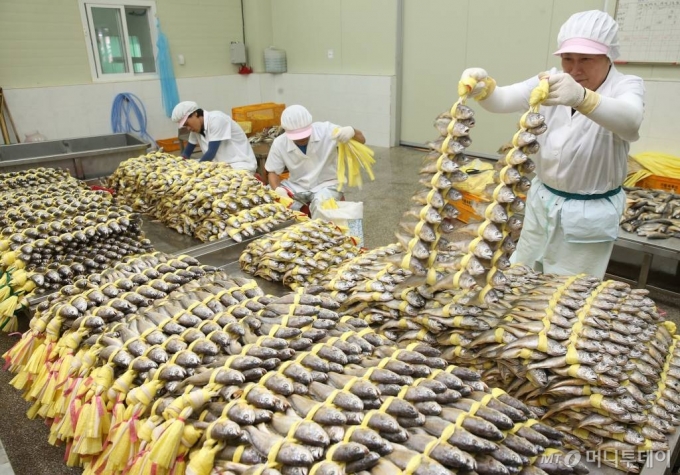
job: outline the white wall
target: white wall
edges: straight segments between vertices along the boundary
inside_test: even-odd
[[[315,75],[299,74],[252,74],[248,76],[232,75],[177,79],[180,98],[197,101],[205,110],[222,110],[230,114],[232,107],[264,102],[274,102],[287,104],[300,103],[309,108],[316,120],[327,120],[343,125],[352,125],[363,131],[369,145],[388,146],[394,143],[394,105],[395,77],[390,76]],[[144,105],[147,115],[147,132],[155,139],[176,137],[177,127],[165,116],[162,108],[160,84],[158,80],[34,88],[20,88],[4,90],[22,140],[26,134],[38,130],[50,140],[112,133],[110,118],[113,101],[117,94],[124,92],[135,94]]]

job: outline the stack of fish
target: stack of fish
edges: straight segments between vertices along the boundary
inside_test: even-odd
[[[254,133],[249,139],[250,144],[264,143],[271,144],[275,138],[284,133],[284,129],[280,126],[274,126],[270,127],[266,127],[259,132]]]
[[[264,295],[254,282],[230,278],[185,257],[174,258],[158,253],[128,261],[114,270],[84,279],[41,307],[25,337],[5,355],[10,370],[18,374],[11,383],[35,403],[28,416],[40,415],[51,421],[51,442],[66,441],[68,465],[85,465],[85,473],[184,473],[289,474],[396,473],[445,474],[455,470],[461,473],[547,475],[588,473],[584,465],[566,463],[559,449],[563,434],[533,419],[529,408],[502,391],[490,391],[477,372],[446,364],[434,347],[419,342],[400,349],[374,331],[363,320],[338,314],[339,304],[332,298],[300,291],[277,298]]]
[[[473,110],[465,105],[465,100],[462,98],[454,104],[449,113],[440,115],[435,123],[442,137],[427,145],[433,150],[424,159],[420,182],[425,188],[414,195],[413,200],[417,205],[405,213],[400,223],[400,231],[395,235],[406,251],[402,265],[405,269],[409,269],[418,275],[424,275],[429,271],[434,272],[439,249],[441,248],[440,235],[451,232],[455,227],[455,219],[460,212],[450,203],[461,198],[461,194],[452,187],[454,182],[467,180],[467,175],[459,168],[469,162],[469,158],[464,154],[465,148],[472,144],[468,133],[475,123]],[[433,274],[428,276],[431,284],[435,282],[437,275]],[[467,273],[463,265],[459,274]]]
[[[70,189],[82,188],[87,189],[86,185],[72,177],[68,170],[38,167],[30,170],[13,172],[0,174],[0,193],[11,192],[18,190],[31,191],[38,187],[42,187],[54,185],[61,189],[71,188]]]
[[[445,305],[430,301],[419,312],[418,321],[427,320],[429,333],[434,337],[442,350],[442,357],[449,362],[481,370],[484,382],[503,388],[527,404],[534,414],[567,434],[565,442],[568,447],[582,451],[599,449],[603,463],[635,471],[642,451],[667,449],[667,436],[680,421],[680,372],[676,371],[678,338],[673,324],[661,321],[653,302],[642,289],[632,289],[625,283],[599,280],[585,275],[569,277],[536,273],[527,268],[515,266],[506,271],[509,283],[500,302],[483,307],[466,306],[469,300],[452,299]],[[459,328],[450,328],[442,313],[459,322]],[[634,460],[626,460],[621,454],[627,454]]]
[[[27,296],[47,291],[52,291],[71,283],[74,278],[101,270],[125,256],[146,252],[152,247],[140,230],[141,220],[129,207],[117,205],[110,194],[90,190],[81,182],[70,177],[67,172],[40,169],[0,176],[0,187],[13,189],[0,192],[0,196],[7,207],[0,217],[0,328],[9,331],[16,330],[15,310],[27,306]],[[19,188],[24,185],[32,188]]]
[[[665,239],[671,237],[680,237],[680,195],[659,190],[636,188],[626,188],[626,209],[621,219],[621,228],[628,232],[636,233],[649,239]]]
[[[248,172],[234,169],[223,163],[188,161],[159,151],[122,162],[107,183],[118,192],[135,210],[149,214],[180,233],[191,235],[202,241],[212,241],[228,237],[238,242],[257,234],[269,232],[278,224],[294,218],[294,212],[277,202],[279,197]]]
[[[241,269],[250,274],[270,281],[281,282],[292,289],[319,284],[323,275],[346,260],[355,258],[361,252],[356,244],[356,240],[342,231],[332,223],[317,219],[304,221],[267,235],[251,242],[242,253],[239,260]]]

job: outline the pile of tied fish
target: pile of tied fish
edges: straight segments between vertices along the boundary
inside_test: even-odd
[[[672,237],[680,238],[680,195],[664,191],[640,188],[625,188],[626,194],[626,208],[622,216],[620,223],[623,230],[643,236],[649,239],[666,239]]]
[[[149,252],[152,244],[142,235],[140,217],[127,206],[118,205],[109,193],[91,190],[82,182],[71,177],[66,170],[39,169],[0,175],[0,198],[5,206],[0,214],[0,327],[7,331],[15,331],[17,324],[15,313],[17,309],[26,307],[28,296],[56,290],[81,276],[102,270],[125,256]]]
[[[427,284],[438,287],[448,286],[454,290],[481,286],[480,298],[489,302],[497,301],[501,296],[498,290],[507,283],[503,271],[510,267],[509,257],[513,250],[524,220],[519,214],[524,210],[524,202],[520,197],[530,188],[530,180],[524,175],[532,172],[536,166],[528,156],[539,151],[538,137],[547,130],[544,117],[537,111],[545,95],[546,85],[543,80],[536,89],[540,94],[532,93],[529,110],[520,118],[520,128],[513,138],[511,148],[496,163],[493,181],[485,189],[481,198],[487,202],[477,212],[483,217],[466,225],[455,219],[459,212],[454,203],[463,196],[455,187],[469,177],[461,168],[471,161],[463,151],[471,144],[470,131],[475,124],[474,112],[465,102],[467,89],[463,88],[461,97],[448,112],[437,117],[434,124],[441,137],[427,145],[433,150],[424,157],[420,183],[426,187],[414,195],[413,201],[418,205],[403,214],[397,239],[407,252],[401,265],[419,275],[427,275]]]
[[[581,451],[598,451],[603,464],[634,473],[639,472],[643,452],[668,449],[667,438],[680,422],[680,386],[679,339],[671,322],[663,322],[645,289],[632,289],[625,283],[601,280],[587,275],[565,276],[541,274],[524,267],[514,266],[506,271],[508,286],[499,303],[473,306],[478,300],[467,291],[458,291],[458,297],[425,301],[415,318],[402,314],[402,319],[384,322],[379,332],[401,344],[411,341],[434,342],[447,362],[481,371],[483,380],[491,386],[501,388],[527,405],[535,417],[565,433],[564,446]]]
[[[530,408],[501,390],[490,390],[476,371],[447,364],[435,347],[418,342],[401,348],[370,328],[365,321],[338,312],[340,304],[328,295],[301,290],[280,297],[266,296],[254,281],[234,278],[185,256],[176,257],[155,253],[127,259],[113,268],[73,283],[41,305],[22,339],[4,355],[9,370],[17,374],[11,382],[33,404],[28,417],[44,417],[50,425],[52,443],[65,442],[67,464],[85,466],[85,473],[174,473],[248,475],[369,473],[373,474],[402,473],[432,475],[454,473],[487,475],[512,474],[537,475],[586,474],[585,466],[566,462],[560,449],[563,434],[533,418]]]
[[[357,246],[356,240],[332,223],[318,219],[303,221],[252,241],[241,254],[239,260],[242,271],[269,281],[278,282],[294,290],[302,286],[318,285],[327,271],[360,254],[360,250]]]
[[[240,243],[244,239],[273,230],[275,226],[294,218],[294,212],[277,202],[278,196],[245,170],[235,170],[224,163],[202,162],[187,160],[168,154],[156,152],[124,161],[117,169],[107,182],[134,210],[148,214],[179,233],[193,236],[204,242],[228,238]]]

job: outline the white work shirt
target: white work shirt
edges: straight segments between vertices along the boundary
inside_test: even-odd
[[[536,158],[536,174],[541,182],[555,189],[570,193],[581,194],[601,194],[621,186],[627,174],[627,159],[630,146],[627,141],[578,112],[572,113],[571,108],[564,106],[540,107],[540,113],[546,117],[548,131],[537,138],[542,148]],[[644,96],[644,84],[642,79],[636,76],[622,74],[612,66],[606,79],[596,92],[604,97],[616,97],[624,93],[639,94],[641,103]],[[515,85],[528,101],[530,93],[539,83],[538,76]],[[553,67],[549,74],[561,72]]]
[[[281,175],[287,167],[290,176],[287,180],[294,193],[307,192],[316,192],[324,188],[337,186],[337,143],[332,138],[332,132],[340,126],[329,122],[314,122],[312,126],[312,132],[307,146],[306,155],[298,147],[286,134],[279,135],[273,142],[265,164],[265,170]]]
[[[220,111],[204,111],[204,135],[199,133],[191,132],[188,141],[193,144],[199,144],[203,153],[207,153],[210,141],[221,141],[213,161],[226,163],[235,169],[242,169],[254,172],[257,167],[256,158],[248,139],[241,127],[226,114]]]

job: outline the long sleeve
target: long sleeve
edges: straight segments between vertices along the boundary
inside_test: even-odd
[[[221,141],[210,141],[209,144],[208,149],[200,159],[199,162],[211,161],[214,159],[218,149],[221,143]]]
[[[540,79],[536,76],[525,81],[502,87],[496,87],[492,94],[485,99],[479,102],[480,106],[489,112],[498,113],[509,113],[526,111],[529,106],[529,99],[531,91],[538,85]]]
[[[600,103],[587,117],[599,125],[609,130],[628,142],[632,142],[639,139],[639,130],[643,119],[644,107],[643,97],[644,91],[636,87],[616,97],[611,97],[601,96]]]

